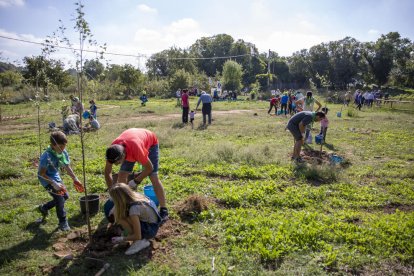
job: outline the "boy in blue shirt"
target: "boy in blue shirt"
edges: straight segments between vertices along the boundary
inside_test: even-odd
[[[41,184],[49,193],[53,199],[45,204],[39,205],[38,209],[41,213],[43,217],[42,220],[45,220],[49,212],[48,211],[54,207],[56,208],[56,213],[59,220],[59,229],[63,231],[69,231],[70,229],[67,220],[64,205],[69,196],[59,173],[59,168],[64,167],[68,174],[72,178],[75,189],[79,192],[83,192],[84,188],[75,175],[69,164],[69,155],[65,149],[67,142],[67,137],[62,131],[57,131],[50,134],[50,145],[40,157],[38,172],[38,178]]]

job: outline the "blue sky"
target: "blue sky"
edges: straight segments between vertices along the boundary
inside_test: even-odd
[[[83,1],[86,19],[96,40],[100,44],[107,43],[109,52],[134,55],[141,54],[149,55],[174,46],[185,48],[189,46],[201,37],[224,33],[231,35],[234,39],[242,39],[255,44],[261,53],[270,49],[282,56],[287,56],[296,51],[324,42],[341,39],[347,36],[353,37],[360,41],[376,41],[380,35],[396,30],[404,37],[414,40],[414,0],[314,0],[310,1],[288,0],[187,0],[156,0],[152,1],[126,0],[108,1],[104,0]],[[0,0],[0,36],[33,41],[42,42],[47,35],[51,35],[58,27],[60,18],[68,31],[68,37],[76,44],[72,18],[75,14],[75,1],[63,0]],[[0,38],[0,58],[11,62],[21,61],[24,56],[40,55],[40,46]],[[145,58],[106,56],[110,63],[129,63],[142,68],[145,63]],[[54,56],[68,64],[73,57],[69,51],[61,50]],[[87,54],[87,58],[93,58],[94,54]]]

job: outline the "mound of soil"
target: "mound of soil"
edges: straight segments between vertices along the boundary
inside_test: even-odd
[[[211,202],[209,199],[203,196],[197,195],[191,195],[186,199],[182,202],[180,203],[176,206],[176,210],[178,214],[183,221],[191,222],[194,221],[201,212],[207,210]]]
[[[303,152],[302,159],[310,163],[324,164],[328,164],[331,162],[330,159],[330,154],[329,154],[325,151],[318,151],[311,149],[304,149]]]

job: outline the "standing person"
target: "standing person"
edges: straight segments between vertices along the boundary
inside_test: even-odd
[[[347,106],[349,106],[349,104],[351,100],[351,91],[347,91],[345,94],[344,101],[345,99],[344,104]]]
[[[76,190],[79,192],[83,192],[84,188],[75,175],[70,165],[69,155],[65,148],[68,141],[66,136],[62,131],[57,131],[50,134],[50,145],[40,157],[38,171],[38,178],[41,184],[48,192],[51,196],[52,200],[44,204],[38,206],[38,209],[42,215],[42,220],[45,220],[48,215],[50,209],[56,208],[56,214],[59,221],[58,228],[63,231],[69,231],[70,227],[66,218],[65,201],[70,198],[59,172],[59,168],[64,168],[72,179]]]
[[[319,111],[322,106],[319,101],[318,101],[312,96],[312,92],[311,91],[307,91],[306,97],[303,102],[304,103],[303,107],[303,111],[308,111],[313,112],[314,108],[314,104],[316,103],[318,107],[316,111],[317,112]],[[311,125],[308,125],[306,129],[305,139],[305,143],[307,143],[311,130]],[[312,141],[310,138],[310,143],[312,143]]]
[[[191,109],[190,116],[190,121],[192,129],[193,129],[194,125],[195,112],[192,110]]]
[[[275,114],[277,114],[277,101],[275,96],[273,94],[271,97],[269,111],[268,109],[268,113],[269,115],[272,110],[274,106],[275,109]]]
[[[182,115],[182,123],[188,123],[189,105],[189,98],[188,91],[189,90],[185,89],[181,92],[183,92],[181,96]]]
[[[176,105],[177,107],[180,106],[181,102],[181,90],[179,87],[178,90],[176,92],[176,97],[177,101]]]
[[[202,101],[202,107],[203,123],[204,127],[206,124],[206,116],[208,116],[208,122],[209,126],[211,124],[212,108],[212,97],[204,91],[202,91],[196,107],[196,112],[197,110],[199,105]]]
[[[296,114],[289,119],[288,123],[286,128],[290,131],[295,140],[294,144],[294,148],[292,156],[292,160],[299,162],[303,162],[300,156],[300,151],[304,141],[303,133],[305,132],[306,126],[313,123],[313,122],[317,122],[326,117],[323,112],[316,112],[316,113],[308,111],[303,111]]]
[[[283,114],[286,116],[287,114],[287,108],[289,100],[289,95],[288,97],[287,92],[284,92],[283,96],[281,98],[281,114],[285,113]]]
[[[122,236],[112,237],[112,243],[119,243],[125,241],[132,241],[132,243],[125,253],[127,255],[132,255],[149,246],[150,242],[147,240],[155,237],[161,224],[162,220],[155,204],[152,200],[143,195],[133,191],[129,186],[123,183],[117,183],[108,191],[114,203],[114,214],[115,222],[121,225],[123,229],[128,232],[128,236]]]
[[[289,115],[292,115],[294,113],[294,109],[293,107],[295,99],[294,100],[294,95],[290,92],[289,91],[288,98],[289,96],[288,105],[288,111]]]
[[[89,101],[90,105],[90,113],[96,120],[97,116],[97,107],[94,100],[93,99]]]
[[[166,206],[165,194],[163,186],[158,176],[159,160],[159,148],[158,139],[154,133],[146,129],[138,128],[130,128],[121,133],[112,143],[110,147],[107,148],[106,153],[105,180],[109,189],[113,185],[112,170],[113,165],[121,164],[120,170],[118,174],[118,183],[126,183],[128,176],[133,170],[135,163],[138,162],[143,166],[143,171],[127,184],[134,188],[144,180],[148,175],[154,188],[155,193],[160,203],[160,214],[164,222],[168,219],[168,210]]]
[[[324,117],[320,122],[321,130],[319,135],[322,135],[323,137],[323,143],[326,143],[326,138],[327,130],[329,125],[329,121],[327,117],[327,114],[329,109],[327,107],[323,107],[322,110],[322,111],[325,115],[325,119]]]
[[[363,102],[363,97],[361,91],[359,91],[356,96],[355,98],[355,102],[357,106],[355,107],[359,110],[361,110],[361,109]]]

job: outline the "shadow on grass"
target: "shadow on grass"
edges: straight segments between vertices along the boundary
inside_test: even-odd
[[[294,175],[299,178],[302,178],[308,181],[311,185],[315,186],[319,186],[325,184],[329,184],[337,181],[338,177],[338,173],[336,168],[332,166],[326,165],[316,166],[318,165],[309,165],[305,163],[304,164],[300,164],[295,167],[294,171]]]
[[[19,243],[9,248],[0,251],[0,267],[2,267],[4,263],[12,261],[16,259],[24,258],[25,253],[32,250],[45,250],[51,244],[50,239],[53,234],[57,229],[50,233],[47,233],[44,229],[40,228],[40,223],[35,222],[31,222],[26,226],[25,230],[29,231],[34,234],[33,238]]]

